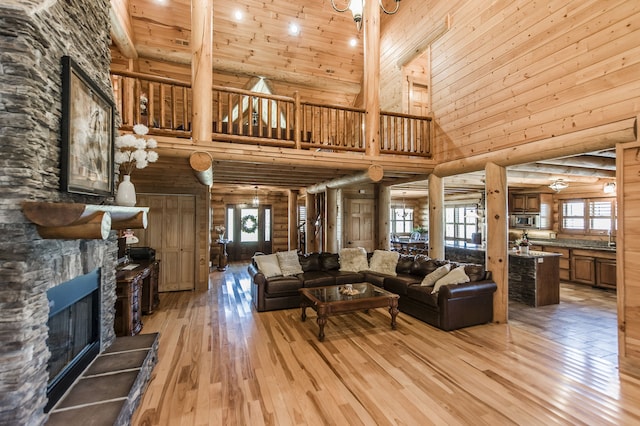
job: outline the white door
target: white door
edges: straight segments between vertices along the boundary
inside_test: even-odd
[[[347,199],[345,213],[345,247],[363,247],[369,252],[373,251],[375,247],[375,237],[374,233],[375,205],[374,200],[370,199]]]

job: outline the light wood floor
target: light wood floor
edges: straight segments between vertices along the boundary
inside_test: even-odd
[[[154,370],[152,380],[133,419],[133,425],[423,425],[434,424],[463,425],[640,424],[640,381],[618,375],[616,364],[576,348],[556,343],[540,329],[533,329],[521,318],[508,325],[484,325],[451,332],[440,331],[404,314],[399,313],[397,331],[390,330],[388,311],[380,309],[328,318],[325,342],[318,342],[314,311],[308,310],[309,319],[302,324],[299,309],[259,313],[252,309],[246,265],[232,265],[226,273],[211,273],[212,290],[204,293],[162,293],[160,309],[145,319],[143,332],[161,332],[159,362]]]

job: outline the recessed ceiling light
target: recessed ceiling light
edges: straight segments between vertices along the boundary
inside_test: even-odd
[[[240,9],[236,9],[234,13],[234,18],[238,21],[242,21],[243,19],[243,13]]]
[[[357,46],[358,42],[359,41],[355,38],[351,38],[349,42],[350,46],[353,47]]]
[[[292,35],[298,35],[300,31],[300,29],[297,24],[293,23],[292,22],[289,26],[289,33]]]

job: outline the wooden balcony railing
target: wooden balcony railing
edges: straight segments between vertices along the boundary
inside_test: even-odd
[[[298,96],[292,97],[274,95],[218,86],[214,86],[212,94],[212,140],[304,149],[358,152],[365,152],[364,126],[365,110],[356,108],[300,102]],[[190,84],[176,80],[130,72],[112,71],[112,82],[116,104],[121,117],[121,128],[129,130],[137,123],[148,125],[152,134],[187,138],[191,136],[192,93]],[[431,118],[398,113],[380,112],[380,153],[385,154],[421,156],[431,156]]]

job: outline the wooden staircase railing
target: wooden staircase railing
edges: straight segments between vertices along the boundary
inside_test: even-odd
[[[214,86],[212,106],[212,140],[300,149],[360,152],[365,152],[364,126],[365,110],[356,108],[301,102],[297,94],[293,97],[274,95],[218,86]],[[150,127],[150,134],[189,138],[191,134],[192,94],[191,85],[177,80],[124,71],[112,71],[111,75],[115,101],[121,117],[121,130],[131,130],[134,124],[141,123]],[[432,118],[390,112],[380,112],[380,154],[422,156],[427,157],[431,156]]]

